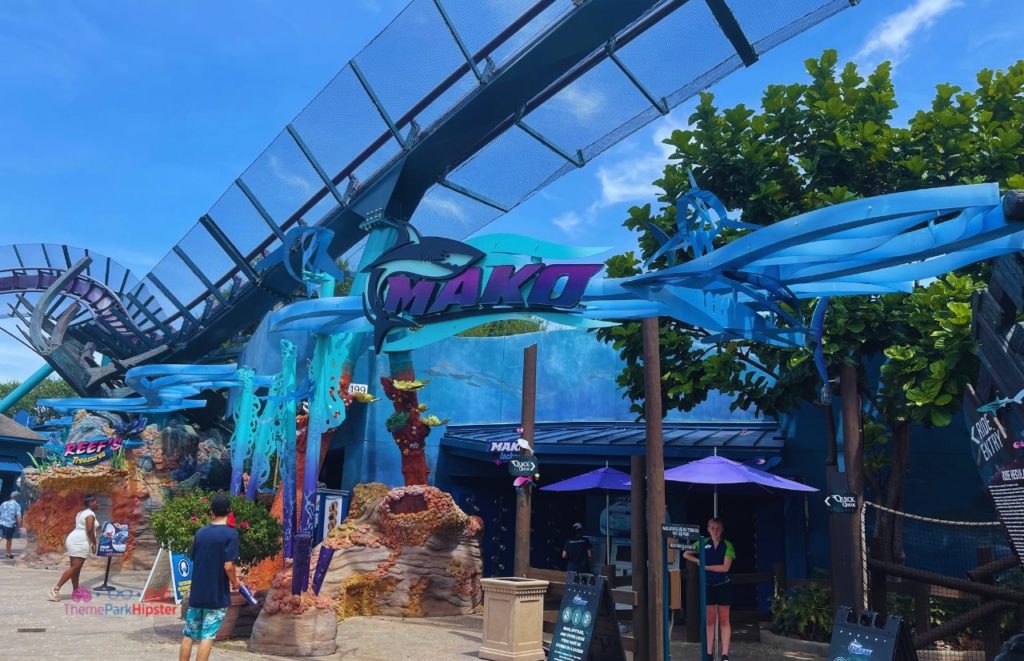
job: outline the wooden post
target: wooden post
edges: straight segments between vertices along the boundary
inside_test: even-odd
[[[986,659],[993,659],[999,654],[1001,643],[999,617],[990,617],[985,619],[982,625],[982,635]],[[977,566],[982,566],[993,561],[993,547],[985,546],[976,548]],[[980,596],[980,606],[992,600],[990,597]],[[989,584],[995,583],[991,575],[982,581]]]
[[[658,317],[642,319],[646,444],[646,466],[647,478],[646,519],[647,535],[648,645],[650,661],[664,661],[664,635],[665,631],[664,612],[664,590],[662,540],[662,528],[665,510],[664,465],[662,426],[662,397]]]
[[[850,518],[852,543],[847,549],[841,549],[851,560],[853,579],[852,591],[853,603],[848,605],[856,609],[864,609],[863,560],[860,545],[860,523],[864,513],[863,497],[864,489],[863,451],[861,432],[861,410],[857,382],[857,371],[855,366],[843,364],[840,369],[840,390],[842,399],[843,425],[843,444],[847,482],[849,489],[857,496],[857,509]]]
[[[916,635],[920,636],[930,630],[930,601],[931,585],[921,582],[915,583],[914,598],[914,614]]]
[[[870,592],[871,598],[870,609],[880,614],[883,621],[887,615],[887,602],[888,576],[883,569],[875,567],[870,572]],[[877,539],[870,540],[872,557],[881,557],[882,553],[881,547],[883,540]]]
[[[515,576],[525,577],[530,564],[530,551],[532,492],[531,483],[527,483],[517,492],[516,509],[514,566]],[[537,345],[532,345],[524,349],[521,423],[523,431],[521,437],[529,442],[532,449],[534,442],[534,429],[536,406],[536,385]],[[531,450],[523,453],[532,454]]]
[[[634,654],[634,661],[648,661],[646,641],[647,633],[647,580],[646,561],[647,557],[646,502],[646,461],[644,456],[631,456],[631,543],[632,589],[636,594],[637,602],[633,609],[632,624],[636,646]]]

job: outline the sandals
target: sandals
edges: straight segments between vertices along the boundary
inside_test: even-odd
[[[50,589],[49,593],[49,597],[48,597],[50,601],[58,602],[61,600],[60,595],[59,589],[56,585]]]

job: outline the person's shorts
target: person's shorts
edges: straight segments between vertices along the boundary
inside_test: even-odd
[[[16,527],[0,526],[0,535],[6,540],[11,540],[14,538]]]
[[[712,605],[732,606],[733,597],[731,581],[717,585],[710,585],[706,586],[706,605]]]
[[[227,608],[209,609],[190,607],[186,614],[183,635],[194,640],[210,640],[214,639],[227,613]]]

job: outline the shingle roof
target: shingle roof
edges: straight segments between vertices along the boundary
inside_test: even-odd
[[[20,424],[5,415],[0,414],[0,438],[10,438],[42,442],[46,440],[43,436]]]

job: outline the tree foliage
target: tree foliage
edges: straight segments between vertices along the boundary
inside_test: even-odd
[[[656,210],[651,204],[630,208],[624,226],[638,233],[640,256],[630,252],[607,260],[609,277],[623,277],[639,273],[641,263],[659,248],[648,223],[671,235],[675,230],[675,200],[688,189],[687,168],[692,168],[701,187],[715,192],[729,209],[742,210],[743,221],[763,226],[815,209],[862,197],[936,186],[993,181],[1010,188],[1024,188],[1024,60],[1003,71],[980,71],[977,90],[969,92],[948,84],[938,85],[930,108],[917,111],[905,127],[893,124],[893,112],[897,105],[888,62],[881,64],[865,78],[851,62],[839,70],[836,52],[829,49],[818,59],[806,60],[807,82],[767,86],[758,111],[741,105],[719,110],[711,93],[703,93],[686,130],[675,130],[665,142],[674,149],[661,177],[653,183],[661,192]],[[865,434],[871,487],[894,507],[899,505],[911,424],[947,426],[958,409],[965,384],[976,375],[975,344],[970,332],[970,302],[983,270],[976,268],[917,286],[911,294],[832,299],[826,321],[824,346],[829,373],[834,378],[841,363],[858,366],[866,409]],[[732,406],[777,416],[819,396],[821,386],[809,349],[785,349],[739,340],[709,346],[705,330],[668,318],[660,320],[664,409],[690,410],[716,390],[734,397]],[[618,350],[626,364],[618,378],[638,414],[642,414],[643,384],[639,322],[597,331]],[[720,237],[716,247],[743,235],[735,230]],[[864,378],[880,368],[880,378]],[[802,311],[807,319],[811,304]]]
[[[20,399],[5,413],[11,417],[19,411],[25,411],[33,414],[38,400],[48,398],[63,398],[78,397],[77,393],[61,378],[48,378],[43,381],[27,394]],[[0,382],[0,398],[5,397],[20,385],[21,381],[11,380],[13,381]]]

